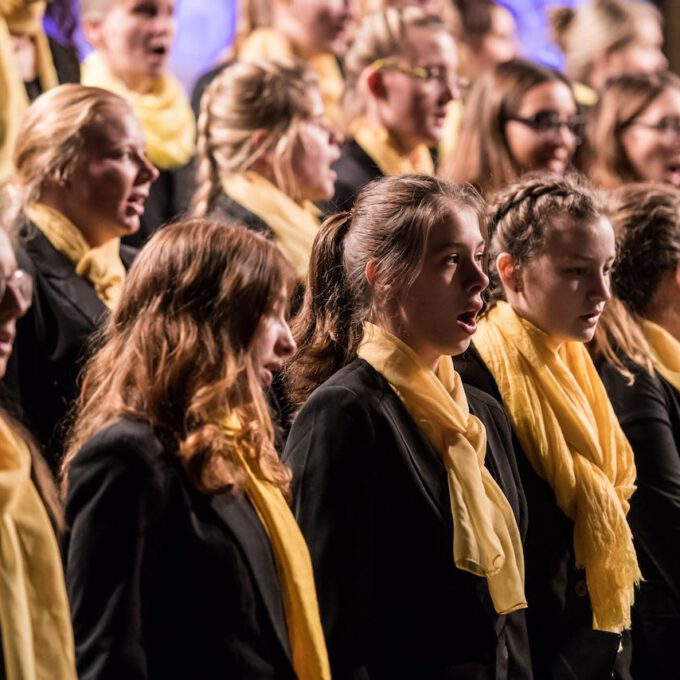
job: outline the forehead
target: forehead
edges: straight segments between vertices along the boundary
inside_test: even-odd
[[[564,258],[578,256],[605,260],[614,256],[616,247],[613,228],[609,220],[603,216],[590,219],[579,219],[566,215],[558,215],[550,219],[550,224],[546,235],[545,254]]]
[[[680,89],[673,87],[668,87],[649,104],[644,112],[650,115],[657,115],[660,117],[672,115],[680,115]]]
[[[444,214],[442,220],[433,226],[429,234],[427,244],[428,250],[436,250],[453,243],[469,245],[475,247],[483,240],[480,228],[480,220],[475,211],[468,207],[452,204],[451,209]]]
[[[543,110],[547,110],[564,111],[570,113],[576,113],[576,104],[572,93],[569,87],[561,81],[556,80],[541,83],[529,89],[522,97],[518,113],[521,115],[530,115],[535,112]]]
[[[514,34],[516,27],[514,17],[508,9],[500,5],[494,5],[491,10],[491,22],[490,33],[499,36],[505,36]]]
[[[444,30],[427,27],[410,27],[407,32],[404,47],[404,54],[416,64],[426,65],[431,64],[448,63],[457,64],[457,52],[455,43],[451,35]]]
[[[143,143],[143,134],[140,125],[132,112],[124,108],[118,109],[109,109],[97,115],[92,122],[86,129],[84,135],[87,144],[96,145],[111,143]]]

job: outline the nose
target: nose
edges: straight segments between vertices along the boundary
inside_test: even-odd
[[[344,136],[340,130],[333,125],[328,124],[328,128],[330,143],[338,147],[342,146],[345,140]]]
[[[488,287],[489,283],[489,279],[482,267],[476,260],[473,260],[473,264],[470,270],[469,278],[466,282],[466,290],[470,293],[480,293]]]
[[[297,345],[287,322],[284,322],[276,344],[276,352],[279,357],[285,359],[291,356],[297,348]]]
[[[31,299],[24,299],[14,286],[7,284],[5,292],[0,302],[0,322],[4,323],[8,321],[17,319],[25,315],[29,308],[31,303]]]
[[[138,165],[139,169],[136,180],[136,184],[154,183],[159,178],[159,170],[151,163],[143,152],[138,153]]]
[[[611,287],[609,274],[601,272],[594,280],[592,289],[590,295],[590,299],[595,302],[607,302],[611,297]]]

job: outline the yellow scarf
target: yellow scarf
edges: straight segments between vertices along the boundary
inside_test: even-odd
[[[228,196],[264,221],[274,232],[275,242],[292,265],[300,282],[306,278],[310,256],[314,239],[319,229],[319,211],[311,202],[297,203],[264,177],[252,171],[241,173],[231,173],[221,178],[222,189]]]
[[[640,325],[651,350],[651,358],[655,368],[676,390],[680,391],[680,342],[663,328],[657,324],[645,319],[640,319]]]
[[[58,85],[58,79],[52,58],[48,40],[42,29],[42,19],[45,7],[44,1],[29,4],[21,0],[0,0],[0,101],[3,107],[0,122],[0,186],[10,179],[13,170],[12,157],[15,140],[29,104],[27,93],[21,75],[16,67],[10,34],[30,36],[35,44],[37,70],[43,92]]]
[[[362,118],[353,123],[350,130],[351,134],[357,143],[370,157],[386,176],[412,173],[430,175],[434,175],[434,165],[430,151],[427,146],[421,144],[408,154],[401,153],[387,130],[378,124]]]
[[[196,132],[194,115],[189,101],[179,81],[171,75],[164,75],[158,79],[152,92],[141,94],[131,90],[110,72],[102,55],[93,51],[82,64],[82,84],[99,87],[115,93],[129,101],[142,127],[146,143],[146,152],[149,159],[156,167],[165,170],[185,165],[194,154]]]
[[[114,238],[95,248],[91,248],[78,228],[60,213],[43,204],[36,203],[24,209],[26,216],[34,223],[50,242],[54,248],[66,256],[74,264],[76,273],[91,282],[98,298],[110,309],[114,309],[120,297],[126,273],[125,268],[120,258],[120,238]]]
[[[479,325],[474,344],[495,379],[515,431],[533,467],[552,487],[559,507],[574,523],[574,546],[577,565],[584,567],[593,611],[593,629],[618,632],[630,626],[630,611],[634,597],[634,586],[641,578],[626,516],[636,474],[632,450],[621,429],[589,354],[582,343],[565,342],[560,345],[530,323],[520,318],[507,303],[500,302]]]
[[[13,432],[4,419],[0,418],[0,623],[5,670],[8,680],[48,680],[52,678],[63,680],[76,680],[73,636],[59,550],[48,516],[30,477],[31,457],[26,444]]]
[[[423,433],[441,456],[447,475],[453,524],[453,554],[456,567],[486,578],[495,609],[501,615],[527,606],[524,591],[524,570],[523,549],[514,514],[502,491],[484,465],[486,450],[486,434],[483,424],[469,412],[468,402],[459,376],[454,371],[451,357],[440,357],[436,375],[424,365],[412,349],[380,327],[367,323],[357,355],[365,360],[387,380]]]
[[[330,680],[331,676],[325,641],[320,620],[312,564],[307,545],[288,505],[280,490],[263,478],[254,459],[251,447],[242,440],[242,450],[237,454],[242,468],[246,475],[246,492],[266,530],[275,556],[295,673],[299,680]],[[230,417],[225,426],[228,436],[235,439],[242,438],[242,429],[236,418]]]
[[[344,89],[344,80],[336,59],[334,55],[326,53],[317,55],[308,61],[309,67],[315,72],[319,79],[320,94],[324,105],[324,118],[329,122],[338,127],[342,125],[341,100]],[[252,32],[243,43],[239,50],[238,57],[241,60],[268,59],[290,59],[296,57],[291,43],[285,36],[270,28],[259,28]]]

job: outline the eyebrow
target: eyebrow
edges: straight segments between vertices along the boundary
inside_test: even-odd
[[[600,259],[597,257],[591,257],[584,255],[575,255],[563,254],[560,259],[566,260],[570,260],[574,261],[575,260],[587,262],[594,262]],[[615,259],[615,254],[613,254],[606,259]]]
[[[447,242],[437,247],[438,251],[447,249],[452,248],[464,248],[468,247],[468,244],[460,242]],[[484,240],[480,240],[475,246],[474,249],[486,246],[486,242]]]

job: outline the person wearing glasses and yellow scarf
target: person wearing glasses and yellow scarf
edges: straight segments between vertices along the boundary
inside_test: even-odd
[[[628,638],[635,587],[642,580],[627,516],[637,477],[633,454],[584,343],[591,340],[610,293],[610,277],[616,253],[614,233],[597,195],[574,179],[543,175],[524,178],[500,193],[489,214],[490,262],[491,282],[488,307],[468,353],[455,361],[463,380],[500,399],[512,425],[521,476],[528,503],[529,523],[526,544],[528,624],[534,676],[545,680],[567,677],[592,680],[611,677],[614,670],[628,678]]]
[[[458,97],[456,46],[447,26],[440,20],[416,7],[392,8],[364,17],[358,27],[345,59],[346,88],[343,103],[347,140],[341,151],[341,157],[333,166],[337,174],[335,193],[330,207],[344,210],[351,209],[359,189],[376,177],[411,173],[434,174],[432,150],[442,137],[448,102]]]

